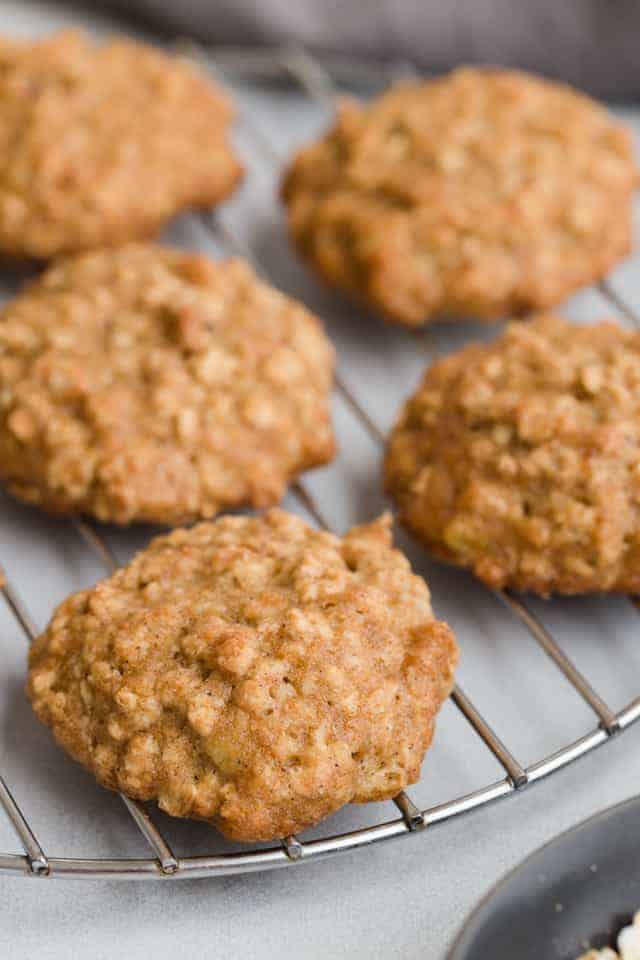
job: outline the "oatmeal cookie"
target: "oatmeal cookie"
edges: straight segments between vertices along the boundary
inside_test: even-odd
[[[81,512],[118,524],[140,521],[174,523],[199,517],[210,518],[223,508],[244,504],[264,506],[280,501],[288,482],[303,470],[329,461],[335,452],[329,409],[334,353],[317,320],[304,307],[259,281],[247,265],[238,261],[212,262],[201,256],[148,245],[131,245],[78,255],[55,264],[0,313],[0,478],[16,496],[53,512]]]
[[[315,530],[293,515],[275,509],[260,518],[226,517],[156,539],[126,567],[100,583],[65,600],[31,651],[28,693],[37,716],[52,729],[59,742],[104,785],[142,800],[155,799],[170,815],[210,820],[229,838],[263,840],[284,836],[313,824],[347,803],[387,799],[418,778],[423,757],[432,739],[435,716],[451,689],[458,650],[449,627],[434,619],[427,586],[391,544],[390,517],[353,529],[342,538]]]
[[[26,42],[4,39],[0,41],[0,142],[3,148],[0,169],[0,253],[14,257],[42,258],[154,236],[166,221],[182,210],[212,205],[223,199],[237,184],[242,171],[226,139],[232,111],[227,100],[192,67],[153,48],[120,38],[97,46],[80,32],[66,31],[43,40]]]
[[[349,103],[340,108],[335,126],[322,140],[302,150],[295,158],[282,184],[291,233],[297,246],[329,283],[350,292],[401,325],[418,326],[435,315],[470,315],[488,319],[546,308],[602,275],[631,249],[631,201],[637,178],[630,134],[612,121],[603,107],[569,88],[518,72],[464,67],[441,79],[393,88],[369,107]]]
[[[491,345],[470,346],[432,366],[404,408],[390,440],[386,460],[386,485],[400,506],[401,518],[437,556],[470,568],[491,587],[509,587],[541,593],[640,592],[640,335],[611,322],[581,327],[547,315],[526,325],[514,324]]]

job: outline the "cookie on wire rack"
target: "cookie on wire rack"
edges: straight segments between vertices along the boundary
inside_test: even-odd
[[[439,316],[472,316],[489,320],[547,308],[603,275],[631,250],[631,200],[637,178],[630,133],[613,121],[603,107],[570,88],[522,73],[496,69],[462,68],[440,79],[397,86],[368,106],[344,103],[329,134],[297,153],[284,179],[283,192],[292,238],[302,253],[329,283],[354,295],[393,321],[413,327]]]
[[[243,172],[227,140],[232,111],[225,97],[191,66],[156,49],[123,38],[97,44],[78,31],[64,31],[40,41],[0,40],[0,140],[3,158],[0,174],[0,253],[10,257],[47,259],[59,254],[152,237],[171,217],[184,210],[215,205],[232,191]]]
[[[213,262],[202,256],[156,246],[131,244],[70,257],[53,265],[0,313],[0,478],[15,496],[53,512],[81,512],[119,525],[139,521],[173,524],[190,519],[211,517],[221,509],[246,504],[261,508],[280,501],[288,483],[304,470],[331,460],[335,451],[329,408],[335,354],[317,319],[302,306],[257,279],[251,269],[241,261]]]
[[[404,408],[389,440],[385,468],[386,486],[399,505],[402,520],[437,557],[470,568],[488,585],[546,594],[561,593],[619,592],[640,593],[640,334],[610,322],[581,327],[555,316],[542,316],[527,324],[513,324],[493,344],[469,346],[432,366]]]
[[[426,582],[412,573],[406,557],[392,548],[390,516],[351,530],[343,538],[313,529],[296,516],[275,509],[260,518],[226,517],[156,539],[127,566],[100,583],[65,600],[31,650],[28,692],[37,716],[52,729],[58,741],[104,785],[141,800],[155,799],[169,815],[210,820],[227,836],[241,840],[266,840],[286,836],[318,821],[347,803],[389,799],[418,778],[423,757],[432,739],[436,714],[452,687],[458,649],[449,627],[434,618]]]

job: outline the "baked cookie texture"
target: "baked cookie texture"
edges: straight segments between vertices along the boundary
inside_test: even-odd
[[[435,316],[469,315],[489,319],[546,308],[602,275],[631,248],[631,203],[636,177],[630,133],[613,122],[600,105],[569,88],[518,72],[490,69],[462,68],[438,80],[395,87],[367,107],[348,102],[339,109],[335,126],[324,138],[296,154],[282,185],[291,234],[299,249],[329,283],[349,292],[398,323],[416,327]]]
[[[15,496],[53,512],[82,512],[118,524],[142,521],[172,524],[192,518],[210,518],[222,509],[246,503],[260,508],[281,500],[289,481],[303,470],[331,460],[335,449],[329,407],[335,354],[318,321],[304,307],[259,281],[245,262],[213,262],[199,255],[147,245],[132,245],[78,255],[55,264],[0,313],[0,477]]]
[[[228,101],[191,66],[148,46],[120,38],[98,45],[78,31],[64,31],[43,40],[26,42],[4,39],[0,41],[0,253],[13,257],[44,258],[155,235],[169,218],[182,210],[216,204],[234,188],[243,172],[226,139],[232,113]]]
[[[28,693],[38,718],[51,727],[58,741],[104,785],[142,800],[155,799],[170,815],[211,820],[227,836],[242,840],[262,840],[285,836],[314,823],[347,803],[387,799],[418,778],[423,756],[432,739],[435,716],[451,689],[458,650],[450,628],[434,619],[426,582],[412,574],[407,558],[392,548],[389,516],[350,531],[342,538],[315,530],[293,515],[274,509],[260,518],[226,517],[156,539],[123,570],[64,601],[30,652]]]
[[[557,317],[543,316],[528,324],[513,324],[492,345],[470,346],[432,366],[403,409],[388,444],[385,469],[387,488],[399,504],[402,521],[439,557],[470,568],[489,585],[539,593],[640,592],[640,335],[611,322],[579,327]]]

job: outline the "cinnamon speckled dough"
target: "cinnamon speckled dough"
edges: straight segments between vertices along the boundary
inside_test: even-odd
[[[130,245],[71,257],[56,264],[0,313],[0,478],[16,496],[54,512],[78,511],[121,524],[137,521],[176,523],[189,518],[209,518],[223,508],[246,503],[259,507],[276,503],[297,473],[330,460],[335,452],[329,406],[334,353],[317,320],[302,306],[259,281],[248,266],[240,261],[213,262],[201,256],[153,246]]]
[[[491,69],[462,68],[438,80],[398,86],[367,107],[349,103],[340,108],[334,128],[321,140],[302,150],[295,158],[282,185],[291,233],[297,246],[329,283],[354,294],[391,320],[416,327],[435,315],[470,315],[488,319],[545,308],[606,273],[613,264],[629,252],[631,243],[631,203],[636,177],[631,138],[598,104],[569,88],[522,73]]]
[[[79,32],[67,31],[33,42],[0,39],[0,252],[10,256],[42,258],[154,235],[168,219],[185,209],[216,204],[234,188],[242,171],[226,139],[232,111],[223,96],[192,67],[153,48],[120,38],[98,45]]]
[[[171,815],[211,820],[228,836],[246,841],[281,837],[311,825],[347,803],[390,798],[418,777],[424,754],[432,739],[435,715],[451,689],[458,650],[448,626],[434,619],[426,583],[412,573],[405,557],[391,546],[390,517],[351,530],[344,538],[311,529],[302,519],[275,509],[260,518],[226,517],[156,539],[126,567],[92,588],[67,598],[31,651],[28,692],[38,717],[51,727],[59,742],[105,785],[139,799],[154,799]]]
[[[542,593],[640,592],[640,335],[611,322],[579,327],[547,315],[527,324],[513,324],[493,345],[471,346],[433,365],[402,412],[390,440],[386,460],[386,485],[400,506],[401,519],[437,556],[471,568],[488,585]]]

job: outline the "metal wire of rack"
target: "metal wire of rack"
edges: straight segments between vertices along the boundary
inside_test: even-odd
[[[24,854],[0,853],[0,872],[35,877],[157,879],[210,877],[266,870],[318,859],[423,830],[520,791],[572,763],[640,720],[640,695],[616,712],[611,708],[522,599],[507,591],[492,591],[508,612],[524,626],[529,634],[595,715],[597,725],[556,751],[526,766],[519,762],[464,691],[457,685],[451,695],[452,702],[505,772],[502,778],[450,800],[421,810],[405,790],[393,799],[401,816],[364,828],[310,840],[291,835],[270,848],[217,853],[203,856],[177,856],[143,805],[121,794],[124,805],[153,855],[145,858],[113,858],[89,859],[48,856],[4,778],[0,773],[0,804],[22,844]],[[334,74],[354,82],[394,81],[414,74],[410,64],[387,64],[377,70],[366,64],[343,60],[329,61],[328,67],[304,50],[235,48],[218,51],[188,43],[179,44],[179,52],[196,59],[223,81],[227,70],[258,80],[286,79],[317,104],[333,110],[338,92]],[[228,225],[214,212],[200,215],[202,224],[229,253],[244,256],[264,275],[264,267]],[[108,574],[116,568],[117,560],[101,531],[91,522],[74,516],[70,522]],[[37,630],[19,593],[0,568],[0,592],[28,642],[34,641]],[[384,445],[385,436],[339,373],[335,385],[339,394],[378,447]],[[267,164],[279,169],[284,158],[246,112],[240,119]],[[300,504],[319,527],[329,529],[321,511],[302,480],[291,487]],[[629,322],[640,328],[640,320],[606,281],[600,284],[601,292]],[[631,596],[630,603],[640,612],[640,600]]]

